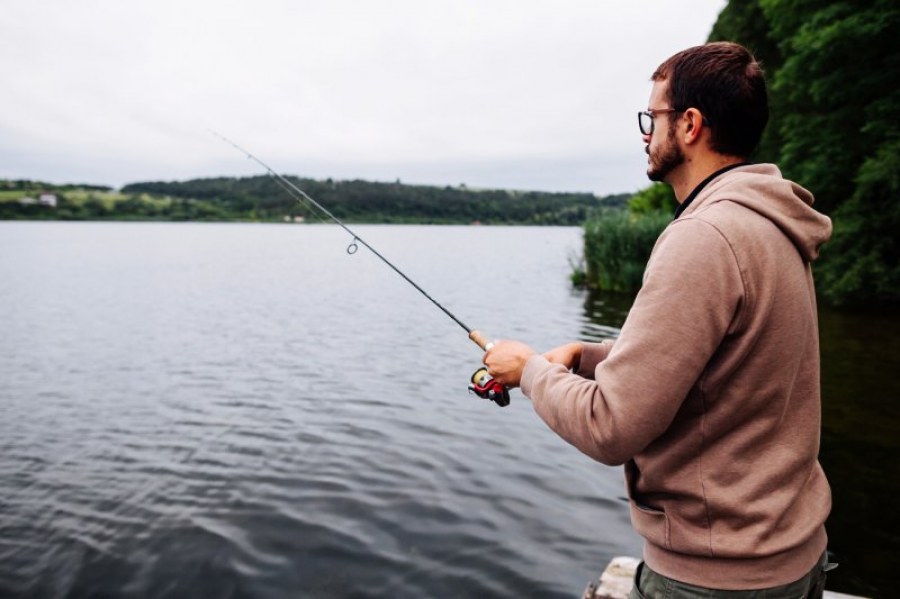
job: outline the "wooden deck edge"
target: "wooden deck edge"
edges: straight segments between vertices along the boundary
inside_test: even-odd
[[[589,584],[582,595],[582,599],[626,599],[632,587],[635,570],[640,562],[639,558],[624,556],[619,556],[613,558],[597,581]],[[861,597],[825,590],[824,599],[866,599]]]

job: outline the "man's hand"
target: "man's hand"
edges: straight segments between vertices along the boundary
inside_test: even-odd
[[[557,347],[546,352],[542,355],[550,362],[553,363],[561,364],[572,370],[577,370],[580,363],[583,347],[581,343],[575,342]]]
[[[484,354],[483,361],[488,370],[488,374],[498,382],[508,387],[519,387],[524,366],[529,357],[536,354],[535,350],[520,341],[498,341]]]

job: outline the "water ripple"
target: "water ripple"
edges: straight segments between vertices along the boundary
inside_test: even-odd
[[[209,597],[512,596],[571,597],[596,575],[604,556],[635,551],[618,473],[597,468],[546,430],[520,393],[505,410],[468,394],[465,386],[481,355],[462,334],[388,271],[367,261],[321,251],[334,232],[327,227],[163,226],[108,227],[87,224],[34,230],[21,244],[72,243],[81,250],[22,262],[15,289],[0,296],[0,313],[8,314],[0,347],[0,596],[63,597]],[[506,334],[534,334],[536,346],[615,332],[581,321],[584,298],[546,281],[567,269],[565,252],[556,259],[535,237],[560,245],[577,238],[577,229],[367,228],[421,280],[459,311]],[[512,268],[511,308],[498,314],[495,297],[483,297],[465,284],[487,247]],[[315,264],[288,257],[316,254]],[[215,257],[196,251],[198,247],[216,247]]]

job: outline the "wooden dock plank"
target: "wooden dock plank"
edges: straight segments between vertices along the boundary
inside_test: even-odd
[[[634,574],[640,561],[638,557],[620,556],[612,559],[597,581],[589,584],[581,599],[626,599],[632,587]],[[865,598],[825,590],[824,599],[865,599]]]

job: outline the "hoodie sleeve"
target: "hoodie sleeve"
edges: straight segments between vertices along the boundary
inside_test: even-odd
[[[582,352],[578,367],[575,369],[575,373],[584,378],[590,379],[594,378],[596,366],[608,356],[614,344],[614,340],[607,340],[597,343],[582,343]]]
[[[523,393],[530,398],[539,416],[561,437],[595,460],[611,465],[621,464],[635,456],[668,428],[691,388],[739,315],[745,292],[740,270],[729,243],[713,225],[697,219],[685,218],[671,224],[659,238],[647,266],[643,285],[616,341],[605,358],[596,364],[592,380],[570,373],[561,365],[553,365],[540,355],[532,356],[525,365],[521,386]]]

